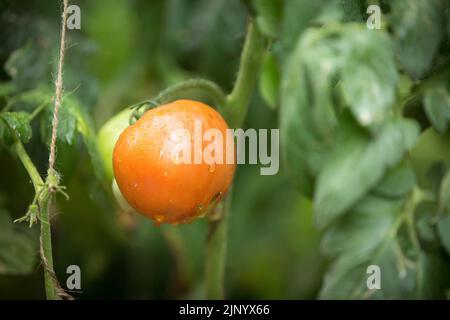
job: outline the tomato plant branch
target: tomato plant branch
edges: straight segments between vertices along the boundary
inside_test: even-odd
[[[240,61],[240,65],[236,81],[232,91],[227,97],[223,111],[223,114],[229,125],[233,128],[241,126],[245,118],[250,100],[257,82],[260,68],[266,49],[264,36],[262,35],[252,20],[249,25]],[[231,197],[231,190],[229,194],[216,210],[220,210],[218,217],[209,221],[209,227],[207,239],[206,252],[205,279],[206,283],[206,298],[211,299],[224,299],[224,291],[223,286],[226,254],[227,232],[228,217],[230,213]]]
[[[227,236],[228,222],[227,217],[229,213],[229,207],[231,204],[231,194],[229,194],[224,201],[217,206],[216,211],[217,219],[210,219],[207,238],[205,274],[206,288],[206,299],[224,299],[224,287],[223,289],[224,278]]]
[[[39,173],[20,140],[16,139],[15,146],[15,151],[31,179],[35,192],[35,196],[27,214],[22,218],[15,221],[18,222],[29,220],[31,226],[37,217],[32,216],[32,214],[37,214],[32,209],[33,207],[37,209],[41,225],[41,235],[40,239],[41,245],[41,257],[46,259],[45,265],[52,269],[49,270],[45,269],[44,271],[46,295],[48,299],[58,299],[57,290],[54,279],[51,239],[49,220],[49,198],[50,196],[42,179]]]
[[[186,95],[186,92],[195,91],[203,94],[215,103],[215,108],[219,109],[223,107],[226,100],[225,95],[220,87],[214,82],[204,79],[189,79],[176,84],[165,89],[152,99],[141,101],[129,107],[135,110],[130,117],[130,124],[132,124],[136,121],[147,111],[159,105],[167,103],[177,99],[178,98]]]
[[[6,104],[2,110],[2,112],[7,112],[13,107],[16,102],[16,99],[14,98],[12,98],[8,100]]]
[[[15,147],[15,151],[26,170],[31,179],[36,194],[38,194],[44,185],[44,182],[34,164],[30,158],[23,145],[21,141],[17,139],[16,138]]]
[[[30,121],[34,119],[41,111],[45,109],[49,102],[50,101],[46,100],[41,103],[41,104],[36,107],[30,115],[29,118]]]
[[[186,93],[186,91],[195,91],[203,93],[215,103],[219,106],[223,106],[225,100],[225,96],[221,88],[215,83],[211,81],[204,79],[191,79],[181,82],[169,87],[161,92],[157,96],[154,100],[158,103],[161,104],[169,102]]]
[[[51,239],[51,230],[49,213],[50,203],[47,193],[47,196],[45,196],[39,201],[40,211],[40,222],[41,226],[40,245],[40,251],[41,259],[43,263],[44,267],[44,274],[46,297],[51,300],[56,300],[60,298],[57,293],[56,278],[54,275],[53,264],[52,246]]]
[[[189,280],[189,276],[187,268],[188,266],[186,253],[183,247],[183,241],[184,241],[179,229],[171,227],[162,229],[162,234],[170,250],[175,266],[174,283],[178,284],[177,285],[177,289],[181,290],[185,289]]]
[[[250,101],[252,95],[258,79],[260,67],[265,53],[266,45],[266,40],[253,22],[250,22],[247,33],[247,35],[241,57],[240,65],[236,81],[232,91],[227,97],[224,112],[225,118],[231,127],[235,127],[239,126],[243,123]]]
[[[420,244],[416,232],[414,222],[414,212],[417,205],[419,203],[422,201],[422,195],[421,190],[415,187],[411,192],[409,196],[407,197],[404,210],[404,217],[407,228],[408,235],[411,242],[415,250],[418,252],[420,251]]]

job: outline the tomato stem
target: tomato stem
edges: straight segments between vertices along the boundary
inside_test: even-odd
[[[46,259],[44,266],[44,276],[46,296],[48,300],[59,300],[59,298],[55,284],[53,264],[52,242],[51,235],[51,229],[49,213],[50,203],[51,205],[50,199],[48,194],[39,202],[40,212],[41,235],[40,236],[41,259],[44,258]]]
[[[30,114],[29,119],[30,121],[34,119],[43,109],[49,105],[49,101],[47,100],[44,101],[36,107],[34,111]]]
[[[213,102],[219,106],[223,106],[225,102],[225,96],[221,88],[215,83],[209,80],[203,79],[188,79],[167,88],[160,93],[158,95],[154,100],[160,103],[166,103],[174,100],[186,94],[186,91],[195,91],[204,94],[209,98],[213,100]]]
[[[243,50],[241,56],[240,65],[236,81],[231,93],[227,96],[223,112],[224,116],[231,128],[242,126],[258,78],[260,67],[262,63],[266,48],[266,43],[265,38],[260,32],[252,21],[250,21]],[[228,218],[230,214],[231,198],[231,189],[228,195],[219,206],[216,210],[222,210],[218,220],[210,220],[206,248],[206,264],[205,268],[206,288],[206,298],[211,299],[224,299],[224,291],[223,287],[226,255],[227,231]]]
[[[16,139],[15,146],[15,151],[31,179],[35,192],[39,209],[39,215],[41,227],[41,247],[42,251],[41,254],[46,260],[46,264],[44,267],[45,289],[47,298],[52,300],[59,299],[57,292],[53,269],[52,247],[51,234],[49,215],[49,203],[50,195],[43,180],[20,140]]]
[[[36,194],[39,194],[38,193],[42,187],[43,187],[44,183],[40,175],[25,149],[22,143],[19,139],[16,139],[15,146],[15,151],[26,170],[31,179]]]
[[[224,275],[228,225],[227,216],[229,213],[229,207],[231,204],[231,193],[218,206],[215,210],[220,210],[219,219],[209,221],[207,240],[205,274],[206,280],[206,299],[224,299]]]
[[[245,118],[252,95],[258,79],[260,69],[266,49],[266,40],[252,20],[249,24],[246,38],[241,56],[240,65],[235,84],[231,92],[226,99],[226,104],[224,110],[224,116],[230,126],[234,128],[242,125]]]
[[[180,97],[185,97],[187,92],[191,91],[203,94],[205,96],[213,101],[215,109],[221,110],[225,103],[226,97],[221,88],[215,83],[209,80],[203,79],[188,79],[188,80],[180,82],[165,89],[152,99],[142,101],[129,107],[135,110],[130,118],[130,125],[136,121],[147,111],[159,105],[174,101]]]

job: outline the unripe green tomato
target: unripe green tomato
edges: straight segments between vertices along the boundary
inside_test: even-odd
[[[123,211],[131,213],[131,212],[135,212],[135,211],[129,204],[123,196],[119,188],[115,179],[113,179],[112,186],[112,190],[115,198],[118,204]]]
[[[134,210],[125,199],[119,189],[114,177],[112,163],[112,156],[115,144],[124,129],[129,126],[129,121],[132,111],[131,109],[125,109],[112,117],[102,126],[98,133],[97,138],[98,147],[105,170],[107,179],[112,182],[111,189],[116,200],[121,209],[127,212],[134,212]]]
[[[112,157],[115,144],[121,134],[125,128],[129,126],[129,121],[132,111],[131,109],[125,109],[114,116],[107,121],[101,128],[98,133],[97,137],[97,141],[100,154],[105,170],[108,181],[112,181],[114,178],[112,162]]]

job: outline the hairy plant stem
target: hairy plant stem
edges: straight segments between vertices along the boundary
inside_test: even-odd
[[[40,212],[41,238],[40,237],[41,256],[45,258],[46,262],[44,266],[44,275],[46,296],[48,300],[59,300],[60,298],[57,293],[55,285],[53,262],[52,245],[51,235],[50,214],[49,216],[51,202],[50,200],[51,194],[43,195],[43,199],[39,201]],[[43,193],[47,193],[46,189]]]
[[[15,145],[15,151],[32,181],[39,208],[39,215],[41,226],[41,242],[42,254],[45,258],[47,263],[44,267],[45,287],[47,299],[51,299],[54,300],[59,298],[52,275],[53,269],[52,247],[51,240],[51,232],[49,220],[49,215],[50,195],[40,175],[21,142],[17,138]]]
[[[260,68],[265,51],[265,39],[259,31],[253,21],[250,21],[243,50],[241,56],[239,69],[236,81],[232,92],[227,96],[223,110],[223,115],[232,129],[241,126],[245,118],[253,91],[256,85]],[[224,299],[224,274],[225,268],[228,218],[230,213],[231,197],[231,189],[228,195],[217,208],[214,217],[210,218],[207,238],[206,251],[205,279],[206,293],[206,299]]]
[[[236,81],[231,93],[227,96],[224,111],[224,116],[230,126],[234,128],[241,126],[245,118],[252,95],[258,79],[260,67],[265,53],[266,43],[265,37],[261,34],[256,25],[250,21],[244,46],[242,53],[240,65]]]
[[[15,143],[15,151],[30,177],[34,187],[36,195],[41,191],[44,185],[44,183],[41,177],[34,164],[30,158],[23,145],[22,142],[17,139]]]

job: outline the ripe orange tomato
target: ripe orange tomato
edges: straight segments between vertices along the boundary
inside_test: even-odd
[[[234,144],[233,139],[227,139],[227,133],[228,125],[219,113],[207,105],[200,102],[189,100],[180,100],[157,107],[148,111],[134,124],[126,128],[120,136],[115,146],[113,154],[113,166],[115,178],[121,192],[130,205],[139,212],[153,219],[158,223],[165,223],[176,224],[189,222],[196,217],[201,216],[224,196],[231,184],[235,169],[235,161],[230,162],[225,160],[225,155],[230,152],[234,155]],[[212,138],[208,141],[202,137],[208,129],[212,129],[221,134],[223,138],[223,142],[218,150],[223,153],[223,161],[215,163],[202,158],[204,152],[212,143],[219,144],[218,139]],[[191,163],[177,161],[180,150],[184,150],[183,159],[188,159],[187,154],[191,154]],[[194,139],[199,134],[198,127],[201,123],[201,137],[200,151]],[[194,163],[195,154],[200,155],[202,162]],[[189,135],[179,136],[180,131]]]

